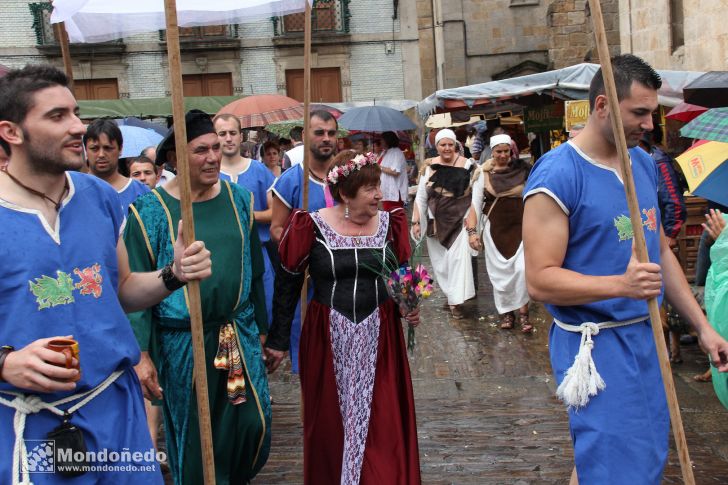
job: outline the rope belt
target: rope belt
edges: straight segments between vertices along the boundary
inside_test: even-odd
[[[554,323],[562,329],[570,332],[581,333],[581,340],[579,350],[572,365],[567,371],[563,380],[557,389],[557,395],[570,409],[583,407],[589,402],[590,397],[594,396],[600,391],[606,388],[606,384],[598,372],[592,356],[592,351],[595,345],[592,336],[596,336],[602,329],[615,328],[629,325],[645,321],[648,317],[647,316],[624,321],[609,321],[597,323],[591,322],[585,322],[579,325],[569,325],[554,318]]]
[[[112,384],[126,370],[117,370],[111,374],[100,384],[91,390],[80,393],[49,403],[43,402],[39,396],[32,394],[27,395],[20,392],[0,391],[3,394],[15,396],[11,401],[0,397],[0,404],[15,409],[14,424],[15,441],[13,452],[13,485],[31,485],[28,469],[28,459],[24,441],[24,433],[27,416],[45,410],[49,411],[61,417],[76,411],[88,403]],[[57,406],[77,400],[81,400],[65,411],[58,408]]]

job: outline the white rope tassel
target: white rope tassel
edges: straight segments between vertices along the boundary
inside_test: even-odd
[[[599,326],[591,322],[587,322],[580,325],[581,333],[581,339],[579,351],[574,360],[574,364],[569,368],[562,382],[557,389],[557,396],[571,409],[585,406],[589,401],[590,397],[595,395],[606,387],[605,382],[599,374],[592,357],[592,350],[594,346],[592,335],[599,334]]]
[[[125,370],[118,370],[111,374],[100,384],[96,388],[49,403],[44,402],[36,395],[26,395],[18,392],[0,391],[0,393],[13,396],[12,401],[0,397],[0,404],[15,409],[14,420],[14,428],[15,440],[13,450],[13,456],[12,485],[32,485],[29,474],[28,458],[24,440],[24,434],[27,416],[45,410],[62,417],[66,413],[71,414],[85,405],[111,385]],[[57,406],[81,399],[80,401],[66,411],[60,410]]]

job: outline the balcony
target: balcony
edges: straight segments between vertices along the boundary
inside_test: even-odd
[[[50,22],[50,18],[53,6],[50,2],[29,3],[29,7],[33,20],[32,27],[36,36],[36,47],[42,53],[48,56],[60,56],[61,52],[59,43],[56,37],[54,26]],[[126,47],[122,39],[112,41],[99,43],[70,43],[69,49],[73,57],[95,55],[107,55],[120,54],[124,52]]]
[[[238,38],[238,25],[218,25],[214,26],[186,27],[179,29],[180,45],[181,51],[203,51],[239,48],[240,44]],[[166,31],[160,31],[160,41],[166,44]]]
[[[349,6],[350,0],[314,0],[311,19],[312,31],[312,36],[316,38],[345,35],[349,35],[349,23],[350,17]],[[274,40],[293,39],[302,38],[304,32],[305,18],[305,13],[298,13],[272,18],[274,30]]]

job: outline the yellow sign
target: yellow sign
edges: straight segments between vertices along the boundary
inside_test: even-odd
[[[589,102],[588,100],[578,100],[574,101],[565,101],[565,127],[567,131],[571,131],[572,127],[576,125],[585,125],[588,117],[590,113]]]

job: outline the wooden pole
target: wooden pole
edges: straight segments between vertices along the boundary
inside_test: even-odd
[[[172,109],[180,195],[181,211],[184,229],[185,245],[195,241],[195,229],[193,215],[190,179],[187,155],[187,137],[185,119],[179,36],[177,19],[176,0],[164,0],[167,32],[167,48],[172,99]],[[215,485],[215,472],[213,446],[210,417],[202,318],[199,281],[190,281],[187,286],[193,350],[194,368],[193,375],[196,394],[203,469],[204,485]]]
[[[602,69],[609,106],[610,119],[620,160],[625,189],[634,236],[635,251],[638,260],[643,263],[649,262],[641,216],[634,183],[630,160],[627,148],[613,73],[601,8],[599,0],[589,0],[598,53]],[[649,314],[670,414],[673,432],[679,457],[683,479],[685,485],[694,485],[695,483],[673,379],[661,323],[658,301],[653,298],[648,301]]]
[[[305,0],[304,46],[304,100],[303,104],[304,118],[304,149],[303,172],[303,209],[308,211],[309,193],[310,153],[310,94],[311,90],[310,81],[310,74],[311,36],[311,8],[309,0]],[[303,323],[307,308],[307,282],[305,278],[301,295],[301,326]]]
[[[69,81],[69,88],[73,93],[73,84],[74,82],[72,65],[69,46],[69,41],[64,22],[60,22],[54,25],[55,30],[55,34],[60,46],[65,73]]]
[[[310,116],[309,112],[310,108],[310,64],[312,27],[311,22],[311,7],[309,0],[305,0],[304,30],[304,132],[303,188],[303,209],[308,210],[309,193],[310,151]],[[306,271],[300,297],[300,314],[301,328],[303,326],[307,309],[307,301],[308,287],[307,283],[308,273]],[[303,392],[301,388],[301,420],[303,423],[304,409],[305,404]]]

